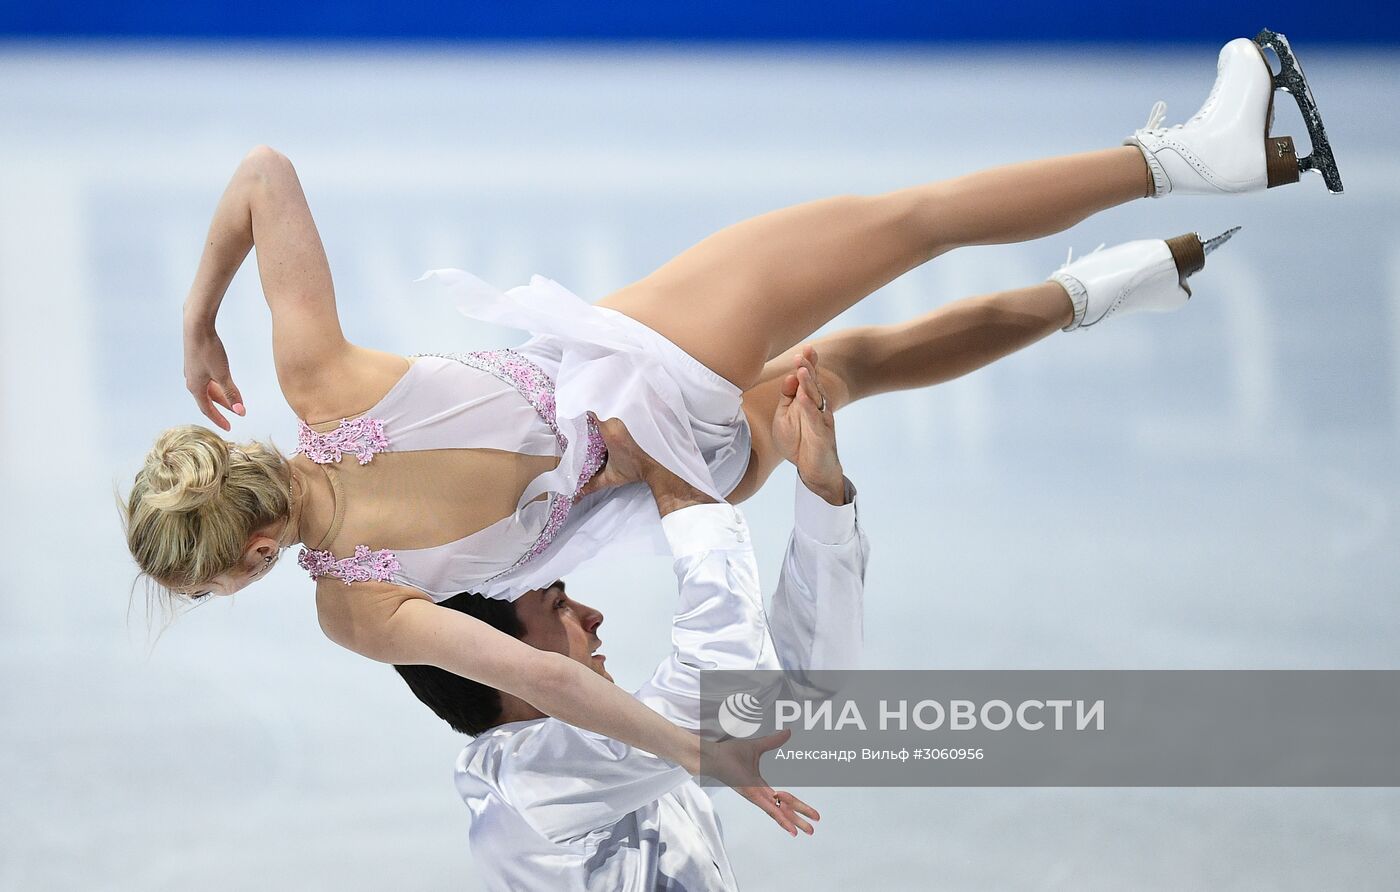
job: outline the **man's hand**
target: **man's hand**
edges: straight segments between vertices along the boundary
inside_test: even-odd
[[[794,358],[794,372],[785,376],[772,428],[773,442],[780,455],[797,466],[798,472],[805,486],[830,504],[839,505],[845,502],[844,474],[837,451],[833,412],[817,373],[818,356],[814,348],[809,345],[801,348]]]
[[[635,482],[641,482],[661,466],[638,446],[621,420],[616,418],[600,421],[589,412],[589,417],[595,422],[607,447],[607,457],[604,466],[580,489],[575,498],[579,499],[596,491]]]
[[[643,482],[650,488],[662,516],[691,505],[713,503],[714,499],[694,488],[651,457],[636,443],[622,421],[615,418],[600,422],[594,417],[608,450],[606,465],[577,493],[576,500],[598,490],[635,482]]]
[[[816,810],[787,791],[774,791],[761,776],[758,763],[764,753],[782,746],[792,736],[789,729],[751,740],[732,739],[716,742],[702,741],[703,764],[705,773],[725,783],[768,815],[792,836],[796,836],[799,829],[809,836],[815,831],[807,819],[818,821],[821,817]]]

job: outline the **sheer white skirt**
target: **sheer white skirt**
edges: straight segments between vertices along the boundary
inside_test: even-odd
[[[654,330],[618,312],[591,305],[551,280],[536,275],[529,284],[503,292],[461,270],[434,270],[422,277],[444,287],[463,313],[472,318],[526,331],[533,336],[516,350],[541,367],[555,382],[556,421],[569,442],[558,471],[567,475],[581,468],[587,411],[601,419],[620,418],[641,448],[683,479],[717,499],[724,499],[741,481],[750,459],[751,439],[739,389]],[[551,546],[536,558],[486,584],[480,594],[511,599],[565,577],[587,559],[618,551],[668,553],[655,506],[646,488],[638,484],[596,493],[576,503]]]

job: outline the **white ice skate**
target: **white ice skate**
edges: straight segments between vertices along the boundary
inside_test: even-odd
[[[1206,101],[1194,117],[1179,126],[1161,127],[1167,109],[1164,102],[1155,103],[1146,125],[1124,141],[1141,149],[1151,171],[1157,198],[1170,194],[1225,194],[1247,192],[1297,182],[1301,171],[1320,171],[1330,192],[1343,192],[1340,177],[1318,110],[1302,71],[1285,37],[1265,29],[1251,41],[1242,37],[1226,44],[1219,56],[1216,81]],[[1311,155],[1298,159],[1292,137],[1271,137],[1274,90],[1292,93],[1302,114],[1312,146]],[[1275,50],[1282,70],[1276,77],[1263,51],[1265,47]]]
[[[1204,268],[1206,256],[1230,239],[1240,228],[1236,227],[1214,238],[1203,241],[1198,234],[1190,233],[1170,239],[1132,241],[1106,249],[1101,246],[1092,253],[1077,260],[1070,260],[1049,277],[1067,290],[1073,305],[1073,320],[1062,330],[1069,331],[1093,326],[1111,316],[1141,311],[1171,311],[1183,306],[1192,295],[1186,279]]]

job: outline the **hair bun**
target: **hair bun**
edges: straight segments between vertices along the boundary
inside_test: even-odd
[[[217,496],[225,484],[229,462],[229,444],[211,431],[200,426],[188,425],[167,430],[158,438],[147,459],[145,473],[150,488],[146,502],[153,508],[164,511],[183,512],[195,511]]]

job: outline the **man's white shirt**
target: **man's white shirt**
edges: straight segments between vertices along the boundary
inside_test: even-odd
[[[487,889],[604,890],[622,892],[663,889],[695,892],[736,888],[711,799],[683,768],[643,751],[549,717],[498,726],[476,737],[458,756],[456,784],[472,815],[470,839],[475,860]],[[702,669],[843,669],[859,665],[863,628],[863,579],[870,546],[858,526],[854,492],[847,483],[848,504],[833,507],[798,483],[794,524],[769,619],[765,613],[750,536],[741,512],[726,504],[697,505],[673,512],[662,519],[679,584],[678,605],[673,619],[671,652],[634,696],[679,725],[695,728]]]

